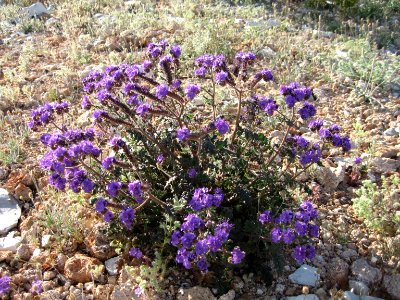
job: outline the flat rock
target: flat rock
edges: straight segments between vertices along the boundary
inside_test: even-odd
[[[91,231],[85,238],[84,242],[93,256],[101,260],[106,260],[116,255],[114,248],[110,246],[110,242],[107,238],[103,231],[104,224],[96,224]]]
[[[108,273],[113,276],[113,275],[117,275],[119,271],[120,264],[122,261],[123,260],[119,257],[114,257],[105,261],[105,267]]]
[[[0,188],[0,234],[5,234],[11,229],[16,226],[21,215],[21,209],[18,204],[16,200],[4,189]]]
[[[317,284],[320,278],[320,276],[317,272],[317,268],[304,264],[292,274],[290,275],[289,276],[289,280],[294,283],[301,285],[305,285],[315,287]]]
[[[183,290],[183,294],[179,294],[177,297],[177,300],[214,300],[216,299],[212,293],[209,288],[197,286],[191,288]]]
[[[21,243],[22,239],[21,237],[13,237],[13,233],[6,236],[7,237],[0,238],[0,251],[11,251],[14,253],[16,253],[18,247]]]
[[[374,286],[378,284],[381,280],[382,278],[382,274],[380,270],[368,264],[368,263],[364,258],[360,258],[352,263],[351,268],[352,273],[357,279],[358,280],[363,282],[370,286]]]
[[[38,17],[43,15],[45,14],[49,14],[51,13],[41,2],[37,2],[28,7],[23,8],[22,11],[25,14],[30,18],[34,17]]]
[[[361,299],[360,296],[357,295],[349,291],[345,291],[347,292],[344,292],[343,297],[343,299],[348,300],[359,300]]]
[[[397,275],[388,276],[390,275],[385,275],[383,281],[383,285],[386,291],[389,295],[393,297],[393,299],[400,300],[400,274],[395,274]]]
[[[373,169],[379,173],[384,173],[393,172],[397,171],[395,170],[400,167],[400,161],[392,159],[379,157],[376,157],[371,160],[371,165]]]
[[[135,294],[135,288],[137,287],[130,282],[127,282],[122,284],[115,286],[113,291],[110,297],[110,300],[116,300],[125,299],[138,300],[141,298]]]
[[[92,281],[92,274],[96,268],[101,267],[102,263],[98,259],[94,258],[81,254],[76,254],[67,260],[64,268],[66,277],[71,280],[80,283],[84,283]]]

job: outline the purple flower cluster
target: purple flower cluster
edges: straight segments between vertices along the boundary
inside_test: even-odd
[[[299,161],[302,166],[304,166],[311,163],[316,163],[320,160],[322,155],[320,146],[318,143],[312,144],[306,139],[304,137],[300,136],[293,136],[289,138],[288,139],[289,143],[291,143],[293,148],[292,149],[292,153],[299,156]]]
[[[119,216],[119,218],[122,224],[125,228],[129,230],[133,228],[132,227],[136,212],[132,207],[125,207],[121,212]]]
[[[181,141],[185,140],[186,139],[190,136],[190,130],[186,127],[182,127],[184,128],[179,128],[176,133],[176,137]]]
[[[201,210],[205,208],[210,208],[211,206],[218,207],[219,207],[224,198],[224,195],[221,189],[218,188],[214,189],[214,194],[209,193],[209,189],[207,188],[196,188],[192,197],[189,203],[189,205],[193,210],[197,211]]]
[[[95,204],[95,208],[97,212],[103,214],[104,221],[105,220],[108,224],[114,217],[114,216],[113,212],[105,208],[109,205],[108,201],[103,198],[98,198]]]
[[[249,65],[254,63],[256,59],[256,55],[254,53],[250,52],[240,52],[235,55],[235,59],[241,64],[249,64]]]
[[[11,278],[8,276],[4,276],[0,278],[0,295],[4,295],[8,293],[10,288]]]
[[[266,69],[262,69],[262,70],[256,72],[254,76],[255,81],[257,82],[261,80],[264,80],[265,82],[272,81],[274,78],[272,72],[272,71]]]
[[[189,100],[193,100],[200,92],[200,87],[198,85],[192,84],[188,84],[185,89],[185,93],[187,97]]]
[[[231,260],[232,264],[240,264],[244,258],[245,256],[245,252],[241,250],[239,246],[237,246],[232,250],[231,255],[230,262]]]
[[[295,213],[291,210],[283,210],[275,219],[272,215],[270,211],[265,211],[259,215],[259,219],[260,223],[269,225],[272,227],[271,232],[271,241],[274,243],[278,243],[282,242],[287,245],[291,245],[296,242],[299,243],[303,239],[319,237],[319,228],[315,223],[317,216],[317,211],[313,208],[313,204],[309,201],[304,201]],[[294,247],[292,254],[294,258],[299,262],[303,262],[306,258],[311,259],[315,256],[315,248],[311,245],[303,245],[299,244]]]
[[[336,147],[340,147],[345,151],[350,151],[352,147],[351,142],[348,136],[343,136],[339,134],[339,133],[341,129],[339,125],[335,124],[334,124],[327,128],[323,127],[319,129],[319,134],[322,139],[329,141],[332,145]]]
[[[312,91],[310,88],[306,87],[301,87],[298,83],[294,82],[290,83],[291,84],[281,86],[280,89],[281,95],[282,93],[285,97],[285,101],[289,108],[293,108],[296,102],[298,102],[309,99],[312,95]],[[304,110],[310,110],[310,106],[308,108]]]
[[[132,247],[129,252],[129,255],[137,259],[141,259],[143,256],[142,251],[138,248]]]
[[[43,293],[44,289],[43,291],[43,282],[40,280],[34,280],[32,283],[31,287],[30,292],[36,295],[39,294]]]
[[[66,102],[53,102],[51,103],[47,103],[42,106],[41,106],[36,109],[32,110],[31,115],[31,121],[28,122],[28,127],[33,130],[37,130],[40,126],[44,126],[48,124],[54,120],[54,115],[56,114],[60,115],[65,113],[68,112],[69,108],[69,104]]]
[[[275,100],[274,99],[263,96],[264,97],[253,96],[253,99],[256,100],[258,105],[267,115],[272,116],[274,112],[278,109],[278,106]]]
[[[156,43],[149,43],[148,47],[147,48],[147,52],[151,58],[157,58],[161,56],[165,51],[168,45],[167,41],[163,40],[160,41]],[[176,53],[177,53],[177,51],[173,51]],[[179,54],[180,56],[180,53]]]
[[[222,135],[226,134],[230,129],[229,124],[222,118],[217,118],[214,122],[214,126],[217,128],[218,132]]]
[[[301,109],[299,109],[298,113],[300,114],[301,118],[305,120],[310,118],[314,116],[315,116],[316,112],[316,108],[310,103],[306,101],[305,101]]]
[[[205,222],[196,214],[188,214],[179,229],[174,230],[171,236],[171,244],[176,247],[178,247],[176,258],[176,262],[183,265],[187,269],[192,268],[192,264],[196,263],[199,269],[204,272],[208,271],[208,266],[206,257],[208,253],[215,253],[221,251],[224,243],[228,240],[229,234],[233,226],[233,225],[226,221],[224,221],[214,226],[206,226],[209,230],[213,229],[213,234],[209,233],[203,233],[201,229],[205,229]],[[233,251],[233,263],[238,263],[244,258],[244,253],[239,253],[240,249]]]

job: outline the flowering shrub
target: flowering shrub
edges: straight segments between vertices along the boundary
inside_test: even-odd
[[[135,65],[110,65],[103,71],[93,71],[83,79],[82,110],[92,110],[93,126],[85,129],[70,129],[66,120],[73,120],[68,102],[48,103],[34,110],[29,126],[34,131],[53,124],[57,131],[43,134],[39,140],[50,149],[41,161],[41,166],[50,172],[49,181],[56,189],[92,193],[95,210],[110,224],[110,235],[128,245],[136,245],[128,252],[137,259],[154,254],[154,248],[165,254],[173,253],[176,262],[188,269],[195,267],[206,272],[212,264],[235,264],[265,260],[269,253],[266,249],[273,243],[282,243],[294,246],[293,257],[300,262],[314,255],[315,250],[307,241],[318,235],[317,216],[311,202],[304,202],[296,213],[289,210],[299,199],[293,199],[291,190],[300,186],[294,180],[310,166],[320,161],[325,148],[332,146],[348,151],[351,147],[348,137],[341,135],[339,126],[317,119],[312,90],[297,83],[284,84],[271,98],[275,80],[272,71],[260,68],[252,52],[239,52],[231,63],[222,55],[205,54],[195,59],[192,70],[180,70],[181,50],[179,45],[169,46],[165,40],[148,45],[147,59]],[[310,138],[303,137],[298,129],[308,125]]]

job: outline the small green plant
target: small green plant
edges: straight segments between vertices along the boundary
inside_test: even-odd
[[[4,163],[5,164],[11,164],[20,162],[23,156],[23,152],[20,144],[16,139],[12,139],[7,142],[7,145],[6,150],[0,150],[0,162]]]
[[[362,187],[356,191],[357,198],[353,199],[353,206],[355,213],[364,219],[364,223],[369,227],[382,232],[393,237],[399,231],[400,221],[400,179],[399,175],[393,175],[389,177],[382,177],[382,185],[380,186],[376,183],[374,183],[370,180],[363,181]]]

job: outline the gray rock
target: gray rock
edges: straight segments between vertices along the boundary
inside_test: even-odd
[[[340,182],[344,181],[345,171],[345,164],[341,162],[339,162],[337,167],[335,168],[329,167],[331,168],[321,166],[317,166],[314,172],[314,175],[317,180],[324,188],[324,189],[328,191],[332,191],[336,189]]]
[[[400,128],[389,128],[383,132],[383,135],[388,136],[399,136]]]
[[[0,180],[4,180],[6,179],[8,175],[8,171],[7,168],[3,167],[0,167]],[[1,69],[0,72],[1,74]],[[1,42],[0,44],[1,46]]]
[[[319,300],[319,297],[317,295],[313,294],[308,294],[306,295],[300,295],[296,296],[286,297],[287,300]]]
[[[276,52],[272,49],[268,47],[265,47],[258,52],[258,53],[261,57],[266,58],[271,58],[276,56]]]
[[[344,292],[343,297],[343,299],[348,300],[359,300],[361,299],[360,296],[356,295],[353,293],[349,291],[345,291],[347,292]]]
[[[357,280],[361,281],[365,283],[370,286],[378,284],[380,282],[382,278],[382,274],[380,270],[369,265],[367,261],[363,258],[361,258],[355,261],[354,261],[351,267],[352,274],[357,278]]]
[[[385,275],[383,281],[383,285],[387,293],[393,297],[393,299],[400,300],[400,274],[389,276],[391,275]]]
[[[113,276],[113,275],[117,275],[119,271],[119,267],[121,260],[121,258],[119,257],[114,257],[105,261],[105,266],[108,273]]]
[[[33,253],[33,249],[27,244],[21,244],[18,248],[16,252],[17,256],[21,259],[25,261],[29,261]]]
[[[302,285],[306,285],[314,287],[317,285],[320,278],[320,276],[317,272],[317,268],[304,264],[292,274],[290,275],[289,276],[289,280],[294,283]]]
[[[353,293],[354,293],[357,295],[364,296],[368,296],[370,291],[367,285],[362,282],[353,280],[349,280],[349,287]]]
[[[0,251],[11,251],[14,253],[16,253],[18,247],[21,243],[22,239],[21,237],[14,237],[14,233],[12,232],[13,233],[9,233],[6,237],[0,238]]]
[[[21,215],[21,209],[19,206],[17,201],[11,196],[9,194],[5,189],[0,188],[0,234],[5,234],[11,229],[16,226]]]
[[[216,299],[212,293],[209,288],[197,286],[191,288],[183,290],[183,293],[178,294],[177,299],[178,300],[214,300]]]
[[[361,296],[360,299],[363,300],[384,300],[386,299],[370,296]]]
[[[45,14],[51,14],[51,11],[44,6],[41,2],[37,2],[28,7],[23,8],[22,11],[25,14],[30,18],[35,17],[39,17]]]
[[[379,173],[384,173],[397,171],[395,170],[400,167],[400,161],[392,159],[386,158],[376,157],[371,160],[371,164],[372,168],[376,170]]]
[[[131,282],[128,282],[115,286],[113,291],[110,297],[110,300],[130,299],[135,300],[139,300],[140,298],[139,296],[135,294],[135,289],[137,286],[132,284]]]
[[[346,250],[340,253],[340,255],[344,260],[349,261],[358,257],[358,252],[356,250],[352,249],[346,249]]]

